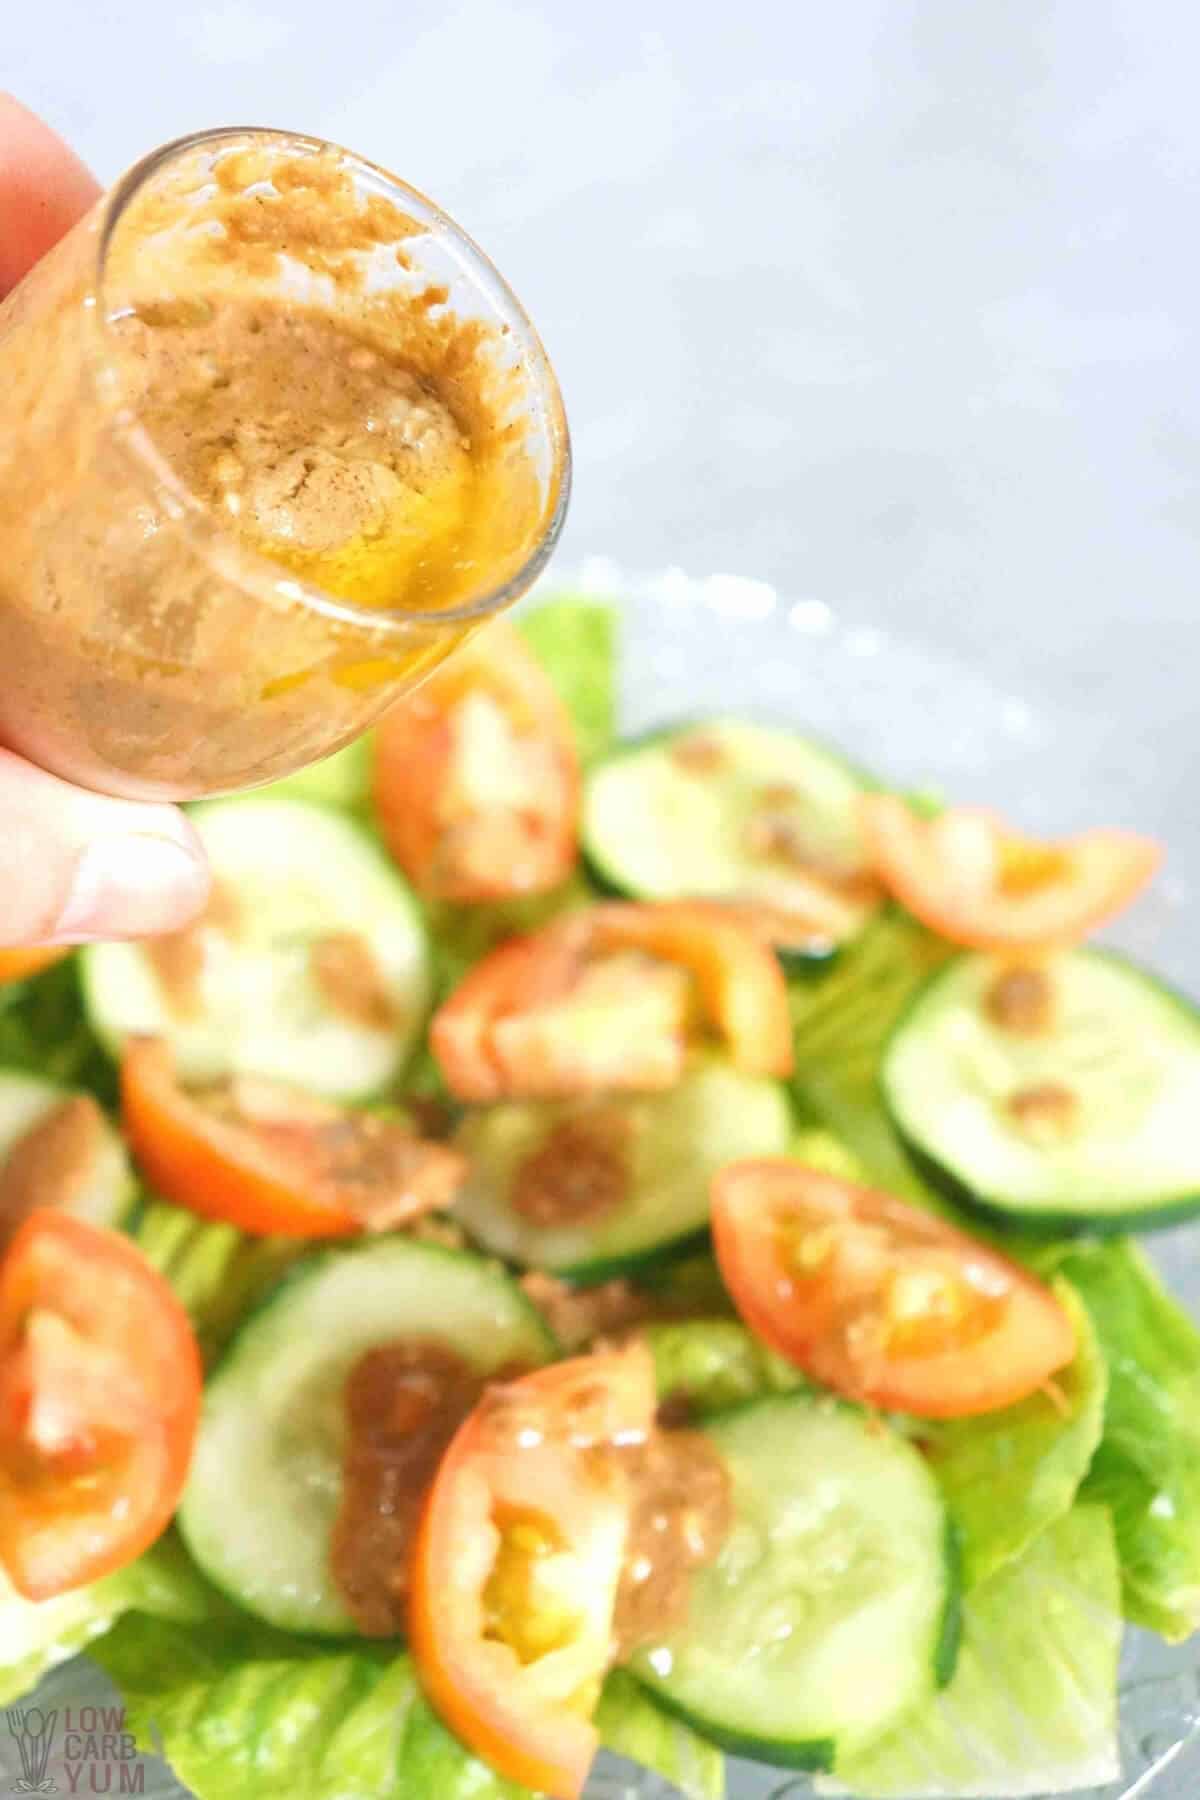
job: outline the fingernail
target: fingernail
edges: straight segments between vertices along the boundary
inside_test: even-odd
[[[76,865],[70,891],[50,943],[60,943],[133,938],[183,926],[204,904],[210,878],[202,859],[185,845],[166,837],[136,833],[92,842],[81,854]]]

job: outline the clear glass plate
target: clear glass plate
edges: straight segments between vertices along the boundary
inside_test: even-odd
[[[1153,896],[1113,933],[1113,940],[1192,992],[1200,992],[1200,942],[1188,904],[1200,888],[1200,848],[1196,822],[1179,781],[1165,782],[1162,767],[1139,742],[1136,718],[1093,715],[1075,703],[1069,692],[1005,691],[977,669],[890,629],[845,628],[821,599],[782,596],[761,582],[721,574],[695,580],[677,569],[636,581],[605,560],[587,563],[572,586],[619,599],[624,613],[622,721],[629,730],[707,710],[728,709],[794,724],[827,737],[901,786],[941,786],[956,796],[1012,809],[1028,828],[1054,833],[1090,823],[1120,823],[1160,834],[1170,846],[1168,871]],[[1200,1790],[1200,1647],[1168,1648],[1145,1633],[1129,1632],[1122,1671],[1122,1777],[1086,1796],[1091,1800],[1193,1800]],[[1174,1289],[1193,1309],[1200,1307],[1200,1236],[1183,1227],[1152,1240]],[[114,1697],[106,1682],[83,1659],[54,1670],[35,1699],[44,1707],[85,1705]],[[740,1764],[731,1766],[730,1800],[801,1800],[812,1791],[806,1778]],[[673,1790],[607,1758],[589,1786],[588,1800],[667,1800]],[[144,1758],[144,1793],[160,1800],[187,1800],[165,1765]],[[1175,776],[1187,765],[1187,747],[1180,742]],[[6,1772],[6,1740],[0,1737],[0,1777]],[[561,573],[544,586],[563,586]]]

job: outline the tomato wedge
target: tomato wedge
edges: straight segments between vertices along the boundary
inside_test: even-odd
[[[947,1418],[997,1410],[1026,1397],[1072,1360],[1075,1350],[1074,1325],[1047,1287],[1019,1266],[937,1218],[888,1195],[860,1187],[785,1159],[764,1159],[731,1164],[713,1182],[712,1229],[720,1268],[741,1316],[766,1343],[822,1383],[854,1399],[928,1418]]]
[[[688,903],[633,904],[597,905],[558,920],[540,932],[504,943],[480,962],[436,1014],[431,1025],[431,1045],[448,1085],[459,1098],[480,1103],[505,1098],[556,1098],[608,1088],[647,1091],[669,1088],[679,1080],[698,1024],[721,1038],[734,1064],[748,1073],[783,1076],[792,1068],[792,1037],[786,985],[776,960],[760,936],[738,918]]]
[[[32,946],[30,947],[0,949],[0,985],[26,979],[40,972],[66,957],[70,953],[67,947]]]
[[[952,808],[931,819],[922,819],[897,796],[867,795],[861,803],[865,832],[883,882],[913,915],[953,943],[988,949],[1069,947],[1126,908],[1150,881],[1162,862],[1162,848],[1150,839],[1119,830],[1095,830],[1053,843],[1028,839],[1011,830],[998,815],[980,808]]]
[[[613,1620],[632,1514],[633,1488],[618,1454],[604,1456],[605,1448],[645,1442],[654,1427],[655,1389],[653,1363],[644,1345],[569,1360],[490,1391],[459,1431],[441,1465],[423,1517],[413,1568],[410,1641],[429,1699],[458,1736],[504,1777],[558,1800],[578,1800],[599,1744],[591,1716],[612,1656]]]
[[[201,1360],[187,1315],[165,1282],[129,1240],[59,1211],[41,1210],[29,1216],[0,1262],[0,1561],[19,1594],[41,1602],[97,1579],[133,1560],[166,1529],[183,1489],[198,1422],[201,1387]]]
[[[365,1231],[392,1229],[450,1204],[465,1168],[464,1158],[446,1145],[422,1141],[407,1125],[372,1114],[341,1109],[273,1081],[241,1079],[202,1097],[186,1092],[177,1082],[170,1048],[158,1039],[134,1039],[128,1044],[121,1065],[122,1116],[127,1139],[150,1184],[165,1197],[208,1218],[230,1222],[249,1232],[304,1238],[339,1238]]]
[[[470,640],[415,693],[386,716],[376,734],[374,790],[380,826],[391,853],[414,885],[427,897],[457,902],[487,901],[544,891],[564,881],[575,863],[581,784],[570,716],[546,674],[512,625],[499,620]]]

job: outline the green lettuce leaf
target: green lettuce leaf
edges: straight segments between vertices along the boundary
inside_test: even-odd
[[[1076,1322],[1079,1346],[1074,1364],[1056,1378],[1053,1394],[1041,1393],[996,1413],[945,1422],[896,1417],[897,1428],[918,1441],[942,1487],[949,1511],[958,1528],[965,1586],[972,1588],[1024,1551],[1034,1538],[1071,1508],[1087,1473],[1102,1430],[1107,1371],[1087,1311],[1067,1283],[1059,1280],[1055,1289]],[[805,1377],[788,1362],[767,1349],[738,1321],[722,1318],[652,1323],[642,1330],[654,1358],[660,1400],[681,1399],[701,1414],[805,1385]]]
[[[527,1791],[494,1775],[443,1726],[421,1694],[410,1657],[379,1647],[357,1646],[340,1653],[281,1634],[233,1612],[208,1624],[179,1627],[157,1618],[128,1616],[91,1651],[121,1690],[139,1743],[166,1756],[183,1782],[202,1800],[260,1800],[265,1793],[300,1800],[507,1800],[528,1800]],[[665,1718],[628,1678],[616,1675],[606,1687],[598,1719],[604,1743],[678,1784],[695,1800],[718,1800],[723,1791],[723,1759],[686,1729]]]
[[[703,1249],[642,1269],[635,1285],[677,1316],[704,1319],[734,1316],[734,1308],[711,1250]]]
[[[804,1377],[788,1362],[771,1352],[740,1323],[729,1318],[650,1324],[642,1332],[653,1354],[659,1401],[682,1400],[698,1412],[711,1412],[773,1393],[789,1391],[805,1385]]]
[[[791,1158],[823,1173],[845,1181],[864,1185],[869,1182],[869,1173],[861,1162],[846,1145],[826,1128],[804,1124],[795,1133],[788,1152]]]
[[[953,1211],[917,1176],[880,1099],[877,1076],[885,1042],[920,985],[951,953],[951,949],[902,912],[892,908],[837,959],[830,970],[816,979],[801,974],[789,983],[796,1038],[796,1064],[793,1083],[802,1126],[832,1134],[873,1182],[928,1209],[951,1215]]]
[[[954,1206],[931,1188],[913,1168],[881,1101],[876,1075],[886,1040],[922,982],[953,952],[914,921],[894,909],[867,932],[816,985],[802,980],[791,984],[797,1031],[796,1090],[802,1124],[792,1153],[836,1174],[881,1185],[1050,1275],[1058,1266],[1074,1282],[1074,1265],[1058,1261],[1066,1251],[1012,1232],[1000,1234]],[[950,1506],[961,1528],[967,1585],[984,1580],[1071,1505],[1098,1445],[1111,1348],[1084,1292],[1094,1329],[1081,1329],[1079,1358],[1051,1396],[1040,1395],[1000,1413],[938,1426],[914,1420],[909,1427],[931,1453]],[[1136,1617],[1161,1625],[1146,1608]],[[1128,1534],[1117,1521],[1123,1555]],[[1168,1456],[1169,1431],[1157,1447]],[[1105,1501],[1109,1493],[1090,1486]]]
[[[724,1755],[675,1717],[664,1712],[653,1702],[639,1683],[621,1670],[609,1676],[595,1719],[606,1749],[669,1783],[689,1800],[722,1800],[726,1788]],[[623,1784],[620,1792],[629,1792],[632,1782]]]
[[[132,1565],[90,1585],[48,1601],[34,1603],[20,1597],[0,1574],[0,1645],[4,1650],[0,1673],[0,1705],[22,1697],[50,1670],[110,1630],[116,1620],[130,1611],[180,1621],[203,1619],[210,1608],[210,1592],[173,1535],[161,1540]]]
[[[64,1085],[88,1088],[106,1105],[115,1105],[117,1094],[116,1067],[89,1026],[83,1002],[78,956],[72,956],[28,980],[0,986],[0,1067],[19,1068]]]
[[[206,1365],[212,1364],[243,1317],[305,1252],[303,1241],[279,1237],[248,1236],[234,1226],[205,1220],[192,1212],[161,1200],[147,1201],[131,1234],[148,1259],[170,1284],[190,1316]]]
[[[960,1660],[950,1685],[880,1744],[837,1765],[835,1781],[819,1780],[821,1792],[850,1792],[858,1796],[951,1797],[1039,1795],[1107,1783],[1121,1772],[1117,1733],[1117,1674],[1121,1638],[1120,1579],[1112,1524],[1105,1507],[1080,1504],[1040,1535],[1019,1558],[1000,1570],[967,1598]]]
[[[616,724],[617,620],[613,607],[601,602],[563,595],[544,601],[517,615],[516,624],[550,677],[572,716],[580,756],[585,765],[606,752],[614,739]]]
[[[1053,1393],[1040,1392],[1002,1411],[951,1421],[910,1421],[938,1478],[952,1517],[959,1526],[965,1584],[970,1589],[1019,1554],[1046,1528],[1070,1509],[1086,1475],[1103,1428],[1107,1369],[1086,1309],[1069,1285],[1060,1279],[1054,1289],[1076,1324],[1078,1348],[1073,1364],[1055,1378]]]
[[[1200,1626],[1200,1331],[1166,1291],[1148,1257],[1131,1241],[1112,1240],[1056,1246],[1043,1259],[1071,1281],[1089,1310],[1110,1374],[1103,1435],[1083,1492],[1111,1508],[1121,1559],[1126,1617],[1178,1642]]]

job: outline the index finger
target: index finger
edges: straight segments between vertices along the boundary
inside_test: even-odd
[[[102,190],[84,164],[53,130],[11,96],[0,92],[0,297],[34,265],[92,205]]]

